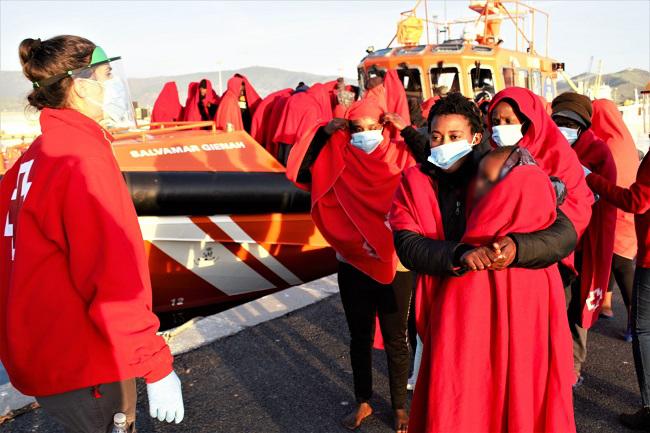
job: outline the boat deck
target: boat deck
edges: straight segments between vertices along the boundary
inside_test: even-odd
[[[176,368],[184,385],[186,417],[181,425],[168,425],[152,421],[146,408],[146,397],[141,383],[137,427],[139,433],[168,432],[288,433],[325,433],[346,432],[338,425],[339,420],[350,408],[354,401],[347,345],[348,335],[339,296],[337,294],[322,301],[277,319],[265,322],[176,358]],[[631,345],[620,340],[625,321],[622,303],[615,304],[616,319],[607,321],[601,320],[590,334],[588,362],[584,372],[585,384],[576,393],[576,418],[579,432],[626,432],[616,421],[618,412],[635,409],[639,396],[632,362]],[[392,432],[386,364],[382,351],[375,353],[376,415],[358,431],[363,432]],[[0,427],[4,433],[33,432],[64,433],[40,409],[20,416]]]

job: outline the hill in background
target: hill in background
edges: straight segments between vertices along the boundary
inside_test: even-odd
[[[274,91],[289,87],[295,88],[299,81],[303,81],[308,84],[333,80],[336,76],[328,76],[264,67],[255,66],[236,70],[222,71],[223,86],[225,91],[228,80],[235,72],[247,76],[260,95],[264,96]],[[145,78],[135,78],[128,80],[133,100],[138,102],[140,106],[151,107],[165,82],[176,81],[179,90],[181,104],[185,102],[188,83],[195,81],[199,81],[203,78],[210,79],[216,91],[218,91],[218,72],[213,71],[173,76],[165,76]],[[30,90],[30,85],[20,71],[0,71],[0,111],[22,111],[26,105],[25,97]],[[616,102],[621,103],[628,99],[634,99],[634,89],[642,90],[650,80],[650,72],[639,69],[627,69],[614,73],[603,75],[603,83],[613,88]],[[595,74],[583,73],[572,78],[574,82],[587,80],[592,83],[595,79]],[[558,81],[558,91],[563,92],[569,90],[568,84],[563,81]]]
[[[222,71],[223,91],[227,86],[227,81],[233,74],[238,73],[246,76],[260,95],[265,96],[274,91],[286,88],[295,88],[299,82],[303,81],[309,85],[314,83],[334,80],[338,77],[290,71],[274,68],[254,66],[236,70]],[[151,107],[166,81],[176,81],[179,91],[181,104],[185,103],[187,88],[190,82],[197,82],[204,78],[211,80],[214,89],[218,92],[219,74],[213,71],[196,73],[174,76],[166,76],[128,79],[132,100],[137,101],[140,106]],[[20,71],[0,71],[0,111],[22,111],[26,105],[26,96],[29,92],[31,87]]]
[[[635,88],[639,91],[643,90],[647,83],[650,82],[650,72],[642,69],[628,69],[610,74],[603,74],[602,79],[603,84],[610,86],[613,90],[613,98],[617,103],[621,104],[626,100],[634,100],[635,94]],[[571,78],[575,84],[583,81],[587,84],[596,82],[596,74],[590,73],[583,73]],[[564,81],[558,81],[558,92],[561,93],[570,90],[569,85]]]

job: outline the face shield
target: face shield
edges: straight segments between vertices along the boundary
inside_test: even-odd
[[[35,88],[48,85],[65,78],[70,77],[82,90],[84,100],[94,107],[97,115],[95,117],[102,126],[108,129],[115,128],[133,129],[137,127],[135,119],[135,115],[126,77],[120,57],[109,58],[101,47],[96,47],[92,54],[91,60],[88,66],[66,72],[39,82],[33,83]]]

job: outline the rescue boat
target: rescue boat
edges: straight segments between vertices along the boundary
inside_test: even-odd
[[[519,1],[482,0],[469,2],[469,8],[479,15],[473,18],[445,21],[435,21],[417,17],[418,8],[422,2],[418,1],[413,9],[402,13],[396,35],[386,48],[377,49],[369,47],[358,68],[360,84],[372,77],[373,73],[389,69],[396,69],[409,97],[424,100],[450,92],[460,92],[467,97],[476,99],[491,96],[508,86],[526,87],[549,102],[557,95],[557,72],[564,69],[564,64],[548,57],[548,43],[549,17],[547,13]],[[513,48],[505,48],[501,33],[503,22],[513,24],[515,39]],[[545,27],[544,51],[539,50],[535,27],[541,24]],[[523,24],[525,18],[529,21],[532,30],[527,34]],[[426,30],[426,43],[420,43]],[[450,38],[452,34],[461,35],[457,38]],[[396,39],[400,45],[391,46]],[[423,8],[428,9],[425,0]]]

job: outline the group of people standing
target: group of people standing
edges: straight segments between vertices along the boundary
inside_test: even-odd
[[[609,288],[618,283],[629,311],[629,329],[643,405],[636,413],[620,415],[622,424],[637,429],[650,429],[650,163],[646,157],[640,166],[633,141],[612,101],[593,101],[573,93],[560,94],[550,105],[527,89],[510,87],[480,105],[456,92],[425,102],[426,132],[412,127],[410,105],[395,70],[368,77],[365,90],[348,86],[341,80],[281,90],[261,99],[244,76],[234,75],[220,99],[207,80],[190,84],[186,106],[180,105],[175,84],[167,83],[154,108],[154,121],[213,120],[220,130],[245,130],[286,165],[288,178],[311,194],[313,221],[336,252],[341,300],[350,333],[350,349],[356,406],[341,422],[354,431],[373,413],[372,347],[382,347],[386,352],[396,433],[462,432],[575,432],[572,388],[581,384],[588,328],[597,320]],[[90,40],[75,36],[60,36],[47,40],[27,39],[19,46],[24,75],[34,85],[27,101],[40,112],[42,133],[0,181],[0,316],[3,320],[0,357],[15,388],[32,396],[70,432],[106,433],[116,412],[125,413],[127,431],[134,431],[136,393],[134,377],[145,377],[151,416],[178,424],[185,417],[180,381],[173,370],[170,349],[156,333],[158,322],[151,310],[151,291],[142,241],[133,204],[111,150],[112,135],[99,124],[106,114],[107,90],[115,78],[111,58]],[[408,322],[412,319],[421,353],[410,414],[406,406],[410,364]]]
[[[390,388],[396,432],[575,431],[572,389],[582,383],[581,369],[586,357],[587,330],[598,318],[608,292],[617,282],[630,313],[625,338],[631,337],[644,406],[638,412],[619,418],[626,427],[650,429],[648,354],[647,285],[645,250],[648,236],[644,213],[650,208],[642,163],[635,183],[629,174],[640,166],[637,151],[614,103],[571,93],[561,94],[550,104],[527,89],[512,87],[497,93],[485,107],[455,92],[423,104],[428,111],[425,133],[412,126],[406,96],[394,71],[389,71],[339,118],[323,119],[296,141],[289,154],[286,175],[297,184],[312,191],[312,219],[337,253],[341,297],[351,337],[350,350],[357,406],[341,423],[354,430],[372,413],[371,351],[379,338],[387,356]],[[410,304],[422,350],[410,417],[405,409],[409,365],[407,333]],[[636,237],[630,224],[631,213],[636,214]],[[631,240],[638,239],[638,255]]]
[[[203,78],[200,82],[191,82],[188,87],[186,102],[184,106],[180,104],[178,89],[175,82],[166,82],[152,107],[151,121],[154,125],[161,122],[215,122],[218,129],[230,131],[237,130],[251,131],[252,117],[261,99],[246,77],[236,73],[228,81],[226,90],[220,97],[213,89],[211,81]]]

